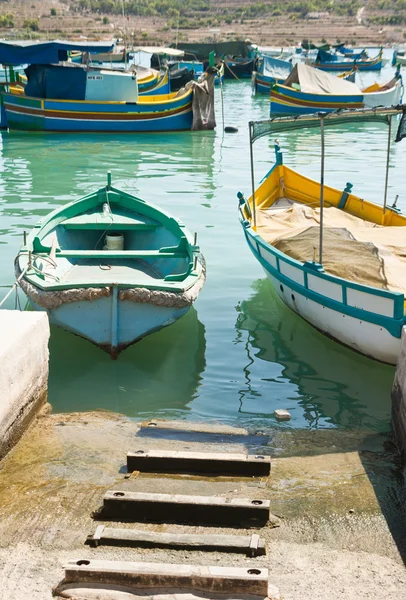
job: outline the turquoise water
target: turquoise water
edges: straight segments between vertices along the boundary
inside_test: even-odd
[[[268,103],[265,97],[252,98],[250,83],[226,82],[224,86],[225,124],[239,127],[237,134],[222,134],[220,92],[216,90],[218,131],[137,136],[33,134],[2,133],[0,139],[0,281],[0,298],[14,280],[13,261],[22,242],[23,229],[29,230],[40,217],[69,200],[85,195],[104,184],[107,170],[112,172],[113,184],[156,204],[183,220],[191,231],[196,231],[208,266],[207,282],[194,308],[176,324],[150,336],[123,352],[116,361],[86,341],[55,328],[51,334],[49,400],[57,412],[103,408],[140,418],[206,419],[251,426],[274,425],[274,408],[289,408],[293,418],[285,427],[323,428],[334,427],[387,431],[390,417],[390,391],[394,369],[364,358],[322,336],[281,304],[246,245],[237,217],[237,191],[250,192],[248,120],[268,118]],[[369,125],[327,130],[326,183],[343,189],[347,181],[353,182],[355,194],[379,203],[383,199],[387,131],[383,125]],[[318,177],[320,141],[317,131],[279,135],[285,163],[312,177]],[[406,166],[406,142],[392,145],[390,160],[389,202],[399,193],[399,206],[406,209],[404,178]],[[268,171],[274,160],[273,139],[261,139],[255,146],[257,181]],[[389,80],[393,72],[388,66],[380,77]],[[376,76],[362,74],[365,86]],[[6,306],[14,307],[14,297]]]

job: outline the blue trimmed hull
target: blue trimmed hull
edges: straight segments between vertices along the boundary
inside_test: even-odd
[[[137,341],[150,334],[172,324],[186,313],[191,308],[174,308],[157,306],[146,303],[138,303],[127,300],[117,301],[117,311],[113,310],[114,297],[111,295],[91,301],[82,301],[63,304],[59,308],[47,310],[50,323],[86,339],[110,353],[114,355]],[[42,311],[45,310],[29,299],[32,308]]]
[[[363,107],[363,94],[355,95],[351,95],[311,94],[302,92],[283,86],[284,87],[275,86],[270,93],[270,115],[273,117],[278,116],[308,114],[313,114],[321,111],[326,112],[333,112],[341,108],[346,108],[357,109]]]
[[[190,130],[193,123],[192,92],[183,97],[166,102],[137,103],[103,102],[98,103],[83,101],[43,100],[5,93],[3,98],[9,129],[43,131],[82,132],[156,132]]]

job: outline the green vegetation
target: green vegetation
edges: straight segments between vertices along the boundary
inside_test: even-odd
[[[33,19],[26,19],[23,24],[23,28],[26,29],[30,29],[31,31],[38,32],[40,28],[39,26],[39,22],[37,18]]]
[[[6,14],[8,15],[0,15],[0,27],[3,28],[13,28],[14,26],[14,15],[10,14]]]
[[[57,12],[55,8],[51,8],[50,11],[50,15],[53,16],[57,16]]]

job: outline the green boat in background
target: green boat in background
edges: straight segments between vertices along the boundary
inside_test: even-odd
[[[35,309],[46,310],[52,323],[90,340],[116,357],[120,351],[145,336],[174,322],[186,313],[197,297],[205,281],[205,264],[196,241],[181,222],[143,200],[112,187],[109,172],[107,185],[94,193],[55,210],[41,221],[28,236],[16,259],[16,270],[21,286]]]

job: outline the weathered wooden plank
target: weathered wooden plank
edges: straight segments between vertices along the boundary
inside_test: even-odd
[[[242,453],[189,452],[179,451],[153,450],[139,450],[127,453],[127,470],[131,472],[137,470],[141,472],[168,473],[200,473],[222,475],[251,476],[269,476],[271,468],[270,456],[260,455],[249,455]]]
[[[115,490],[106,492],[103,501],[103,505],[99,512],[94,515],[96,518],[129,521],[171,522],[209,524],[216,524],[224,526],[231,526],[258,527],[263,526],[268,522],[270,506],[269,500],[211,496],[197,496],[145,493]]]
[[[89,545],[96,546],[100,544],[109,545],[144,547],[152,547],[195,550],[202,551],[218,551],[240,553],[245,553],[251,556],[265,555],[265,542],[256,534],[249,536],[198,534],[167,533],[108,527],[102,525],[97,527],[94,535],[88,536],[87,541]]]
[[[93,560],[71,560],[64,566],[65,572],[64,585],[71,583],[104,584],[138,588],[164,588],[196,590],[217,593],[247,594],[264,598],[268,597],[268,570],[264,568],[244,568],[152,563],[121,561]]]

